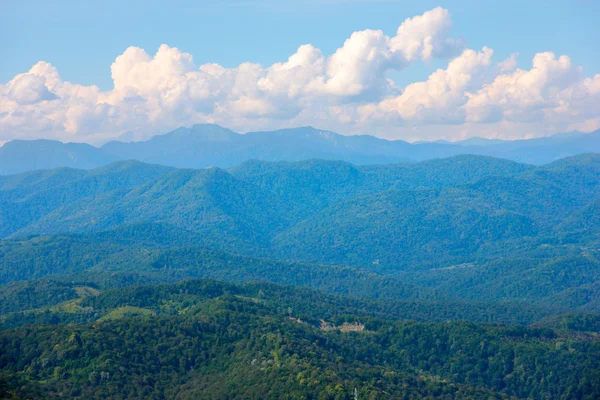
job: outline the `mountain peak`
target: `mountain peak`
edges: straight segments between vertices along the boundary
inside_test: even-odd
[[[154,140],[169,139],[175,138],[180,139],[184,139],[188,138],[193,139],[200,139],[206,141],[229,141],[239,136],[239,134],[231,130],[215,124],[196,124],[189,128],[185,127],[181,127],[162,135],[158,135],[150,139],[150,141]]]
[[[61,167],[70,167],[87,169],[94,168],[104,165],[116,160],[116,158],[91,145],[83,143],[63,143],[58,141],[45,139],[29,140],[17,140],[5,143],[0,149],[0,174],[13,174],[21,172],[44,169],[51,169]]]
[[[10,141],[6,142],[2,147],[4,148],[19,147],[25,146],[29,147],[36,146],[56,146],[67,145],[71,143],[63,143],[59,141],[55,140],[47,139],[37,139],[29,140],[17,139]]]
[[[248,138],[255,138],[259,137],[263,138],[268,137],[282,139],[288,139],[296,141],[301,140],[306,140],[307,142],[316,141],[314,140],[320,141],[324,140],[335,144],[340,138],[344,138],[345,136],[329,131],[318,129],[311,126],[300,126],[302,127],[289,128],[285,128],[273,131],[265,131],[247,132],[244,136]]]

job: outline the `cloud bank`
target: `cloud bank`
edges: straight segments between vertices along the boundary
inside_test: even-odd
[[[100,142],[130,131],[139,139],[180,126],[203,122],[212,122],[243,131],[305,125],[312,125],[347,133],[365,133],[391,138],[427,139],[438,138],[456,139],[472,135],[511,138],[552,133],[557,130],[583,129],[590,130],[600,128],[600,74],[588,76],[566,56],[545,52],[536,54],[528,71],[517,68],[517,54],[494,63],[492,48],[468,49],[463,40],[451,37],[451,17],[449,11],[438,7],[402,22],[393,37],[379,30],[356,31],[332,54],[327,56],[310,44],[302,45],[285,61],[268,66],[247,62],[233,68],[225,68],[217,64],[195,65],[192,55],[163,44],[153,56],[139,47],[129,47],[110,65],[114,89],[107,91],[63,81],[55,67],[43,60],[0,87],[0,141],[22,138],[52,138],[61,140]],[[432,73],[427,80],[400,87],[387,76],[390,71],[401,71],[413,63],[427,63],[433,60],[447,60],[447,66]]]

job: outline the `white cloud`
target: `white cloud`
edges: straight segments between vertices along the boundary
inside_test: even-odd
[[[485,46],[479,53],[472,50],[466,50],[459,56],[451,61],[445,70],[440,69],[431,74],[427,81],[414,83],[407,86],[400,96],[382,101],[380,106],[386,112],[395,112],[404,120],[425,123],[463,122],[464,118],[461,106],[465,102],[466,92],[471,88],[480,85],[494,52]]]
[[[493,63],[493,50],[484,46],[480,51],[465,49],[464,41],[450,37],[451,19],[448,11],[439,7],[403,21],[393,37],[379,30],[356,31],[329,57],[310,44],[303,45],[285,61],[266,66],[248,62],[233,68],[225,68],[217,64],[196,65],[191,54],[163,44],[153,56],[139,47],[130,47],[117,57],[111,66],[114,89],[107,91],[63,81],[56,69],[50,63],[40,62],[0,87],[0,141],[21,138],[43,137],[77,141],[105,140],[131,130],[136,138],[199,122],[214,122],[243,131],[309,124],[346,133],[374,133],[380,136],[413,138],[416,134],[431,139],[440,124],[451,124],[443,130],[445,138],[457,138],[478,130],[490,136],[503,136],[506,130],[522,136],[548,131],[549,127],[599,127],[600,74],[589,78],[566,56],[558,57],[551,53],[539,53],[534,57],[531,70],[518,69],[517,52],[501,62]],[[401,88],[385,75],[389,70],[401,71],[412,63],[428,63],[433,59],[449,59],[447,67],[433,72],[426,81],[413,83]]]
[[[308,44],[300,46],[296,53],[289,57],[287,62],[274,64],[266,71],[265,76],[258,80],[257,85],[258,89],[271,97],[286,97],[293,99],[308,95],[316,90],[318,86],[322,83],[319,78],[322,76],[325,68],[325,60],[320,50]]]
[[[562,107],[567,106],[572,111],[576,113],[583,98],[577,100],[578,92],[582,91],[582,85],[592,85],[591,81],[584,80],[582,68],[573,65],[569,57],[565,56],[556,57],[552,52],[537,53],[533,59],[531,70],[524,70],[518,69],[512,73],[498,75],[494,81],[484,86],[474,93],[468,93],[469,100],[465,105],[468,120],[477,122],[501,120],[505,119],[511,121],[532,121],[555,117]]]
[[[519,53],[514,53],[506,59],[498,63],[498,70],[502,73],[506,73],[514,71],[517,67],[518,63],[518,59]]]
[[[0,94],[5,102],[12,102],[16,105],[25,105],[34,104],[42,101],[55,99],[56,95],[52,91],[56,86],[60,80],[58,73],[54,67],[48,63],[44,62],[40,62],[35,65],[27,72],[16,76],[4,86],[0,86]]]
[[[448,37],[451,24],[450,13],[446,10],[438,7],[419,16],[405,20],[399,27],[395,36],[390,38],[379,30],[367,30],[353,33],[349,39],[327,60],[327,69],[326,90],[334,95],[345,96],[357,96],[370,93],[376,95],[388,94],[393,86],[385,77],[386,71],[390,69],[401,70],[409,64],[418,60],[429,61],[434,57],[439,58],[448,58],[457,54],[464,46],[461,40],[455,40]]]
[[[46,85],[44,77],[38,75],[27,73],[19,76],[11,81],[7,88],[7,97],[22,105],[29,104],[33,104],[45,100],[51,100],[56,98],[56,95],[50,91]]]
[[[453,39],[448,36],[451,25],[450,13],[445,9],[438,7],[426,12],[422,15],[407,19],[398,28],[396,37],[391,39],[391,47],[394,52],[399,51],[407,61],[413,61],[420,59],[427,61],[433,57],[444,58],[451,57],[459,53],[464,47],[463,41]]]

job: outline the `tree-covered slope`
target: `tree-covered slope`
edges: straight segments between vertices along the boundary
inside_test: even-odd
[[[357,167],[342,162],[310,161],[299,163],[266,163],[250,162],[235,168],[228,172],[219,169],[163,171],[160,175],[137,186],[122,184],[112,190],[82,191],[80,182],[57,189],[56,198],[65,198],[64,192],[71,190],[81,193],[81,197],[68,197],[59,208],[53,207],[54,202],[39,211],[35,205],[24,204],[40,216],[31,226],[23,228],[19,233],[50,233],[107,229],[123,223],[165,222],[195,230],[221,230],[240,239],[247,236],[273,235],[307,216],[336,202],[359,195],[375,193],[394,187],[424,187],[462,184],[490,174],[513,175],[531,168],[508,161],[478,157],[459,157],[455,159],[434,161],[418,164],[401,164],[387,168],[369,167]],[[106,176],[105,170],[90,171],[96,177]],[[110,182],[119,182],[123,178],[110,176]],[[37,188],[27,188],[28,193],[38,194]],[[140,174],[132,167],[131,174]],[[137,169],[150,168],[141,164]],[[256,232],[259,227],[267,232]],[[53,195],[42,192],[47,198]]]
[[[598,302],[593,294],[599,277],[598,236],[595,211],[600,190],[600,155],[581,155],[537,168],[491,158],[464,156],[412,164],[361,167],[342,162],[312,160],[298,163],[249,162],[227,171],[215,168],[204,170],[178,169],[128,162],[90,171],[64,169],[23,174],[0,179],[0,215],[6,235],[16,230],[10,239],[0,241],[0,281],[5,282],[69,274],[93,274],[105,281],[129,280],[119,273],[137,274],[133,281],[152,283],[195,277],[205,277],[235,281],[260,280],[311,287],[334,293],[354,293],[369,297],[420,298],[424,295],[463,298],[472,301],[524,301],[544,305],[556,303],[567,309],[597,310]],[[42,233],[55,235],[28,238],[22,235]],[[367,269],[340,268],[336,264]],[[106,271],[117,274],[110,279]]]
[[[47,171],[38,171],[3,177],[0,182],[0,237],[8,236],[33,223],[55,210],[66,205],[75,203],[85,205],[85,201],[78,203],[80,199],[87,199],[111,192],[119,193],[119,190],[123,190],[141,185],[146,182],[154,180],[170,171],[169,167],[145,164],[133,161],[112,164],[89,171],[81,171],[69,169],[62,169]]]
[[[90,171],[83,179],[72,179],[72,171],[64,185],[45,190],[43,183],[25,189],[31,194],[25,199],[16,197],[17,188],[0,192],[0,201],[4,202],[5,235],[18,231],[16,235],[100,231],[128,224],[165,223],[195,232],[204,237],[207,245],[254,254],[307,257],[312,261],[365,264],[382,259],[393,267],[402,266],[397,253],[407,248],[417,257],[451,248],[456,256],[473,253],[484,242],[494,242],[513,237],[527,237],[552,228],[597,199],[600,178],[598,156],[585,155],[534,169],[507,161],[469,156],[411,164],[359,167],[340,162],[314,161],[275,164],[251,162],[227,171],[213,168],[205,170],[166,170],[161,167],[134,164],[116,165],[119,175],[103,170]],[[360,259],[353,259],[357,239],[368,251],[358,251]],[[409,262],[413,255],[405,254]]]
[[[405,321],[385,321],[371,315],[369,308],[352,307],[352,302],[341,309],[335,307],[335,299],[312,298],[309,292],[286,297],[287,291],[263,285],[242,287],[204,281],[191,281],[177,284],[115,290],[84,298],[79,304],[81,310],[91,309],[103,315],[93,323],[28,326],[0,332],[0,377],[5,397],[52,398],[286,398],[351,399],[357,391],[359,398],[488,398],[593,399],[599,396],[597,382],[600,371],[600,346],[589,322],[575,325],[547,319],[543,327],[482,325],[466,322],[429,323]]]
[[[40,288],[49,285],[47,278],[70,284],[59,295],[73,296],[73,290],[82,287],[115,287],[176,281],[188,278],[209,278],[232,282],[246,282],[259,281],[306,287],[355,298],[431,301],[459,306],[461,302],[483,303],[476,311],[462,314],[467,319],[482,320],[476,315],[487,316],[483,321],[532,321],[548,314],[569,311],[596,312],[600,307],[599,297],[594,295],[594,284],[600,277],[600,267],[594,255],[578,256],[578,245],[559,245],[544,247],[540,253],[525,252],[529,257],[516,255],[512,258],[468,263],[418,271],[409,270],[391,275],[374,273],[363,269],[252,258],[204,248],[193,244],[197,239],[194,234],[165,226],[144,225],[87,235],[36,237],[26,240],[3,240],[0,249],[0,281],[8,284],[0,287],[0,293],[19,301],[11,302],[12,311],[19,311],[25,308],[13,308],[25,298],[33,304],[50,304],[43,293],[37,299],[31,289],[36,283],[26,284],[9,283],[21,280],[41,279]],[[423,307],[422,303],[416,302],[414,308]],[[512,313],[516,319],[505,319]]]
[[[12,283],[0,287],[0,297],[6,301],[6,307],[0,311],[0,330],[26,325],[37,324],[87,323],[115,317],[113,310],[133,311],[145,310],[153,315],[171,315],[178,312],[179,303],[187,307],[227,293],[249,298],[258,298],[262,304],[270,304],[282,313],[293,311],[296,318],[318,325],[320,320],[344,320],[345,316],[360,315],[391,320],[416,320],[426,322],[441,322],[453,320],[466,320],[478,322],[531,325],[549,316],[562,314],[565,310],[549,307],[530,306],[524,303],[506,302],[488,303],[456,300],[371,298],[338,295],[301,287],[263,282],[253,282],[240,285],[201,280],[193,280],[169,284],[160,284],[153,286],[137,286],[135,282],[129,282],[130,286],[111,288],[101,281],[93,282],[94,275],[86,275]],[[207,295],[207,287],[212,288]]]
[[[132,243],[128,239],[112,240],[106,232],[96,235],[35,237],[28,240],[4,240],[0,244],[0,284],[48,277],[64,277],[71,282],[76,278],[83,284],[93,282],[107,286],[119,286],[143,283],[170,282],[192,277],[217,279],[234,282],[262,281],[310,287],[327,292],[369,298],[436,298],[435,293],[429,289],[423,289],[404,282],[363,270],[346,267],[318,265],[254,258],[226,253],[197,246],[164,246],[160,243],[148,242],[144,244]],[[117,237],[122,233],[115,231]]]
[[[514,176],[487,176],[471,183],[448,186],[440,188],[394,189],[351,198],[336,203],[314,214],[295,226],[278,235],[273,242],[285,256],[340,263],[369,265],[373,262],[394,268],[399,266],[406,267],[428,260],[435,261],[447,258],[452,261],[473,260],[470,256],[484,244],[504,241],[511,238],[526,238],[544,234],[572,215],[583,212],[597,199],[600,192],[600,179],[599,156],[586,155],[559,162]]]

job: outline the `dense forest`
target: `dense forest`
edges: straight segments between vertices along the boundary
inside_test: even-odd
[[[600,344],[598,340],[599,316],[550,319],[537,327],[487,325],[461,321],[432,323],[406,321],[402,308],[387,307],[377,302],[344,299],[305,290],[262,284],[238,286],[210,281],[187,281],[176,284],[115,289],[87,295],[62,306],[65,314],[87,316],[74,324],[42,319],[43,323],[0,332],[0,373],[8,396],[94,398],[288,398],[351,399],[355,388],[361,398],[559,398],[595,399],[600,395]],[[44,314],[50,310],[30,312]]]
[[[463,156],[412,163],[358,166],[338,161],[266,162],[253,160],[229,169],[178,169],[128,160],[88,171],[63,168],[0,177],[0,398],[194,398],[385,399],[389,398],[474,399],[599,399],[600,393],[600,155],[585,154],[538,167],[482,156]]]

